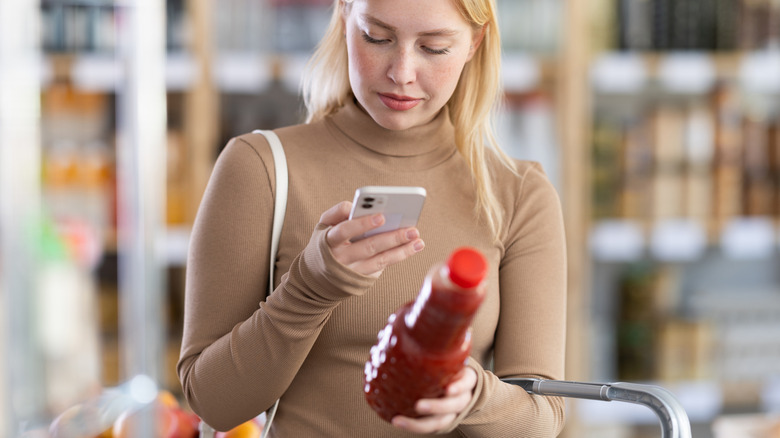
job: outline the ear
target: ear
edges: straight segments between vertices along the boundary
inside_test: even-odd
[[[467,62],[470,61],[483,41],[487,28],[488,24],[484,24],[480,29],[474,31],[472,38],[472,43],[470,47],[467,59]]]
[[[346,34],[346,22],[352,6],[352,0],[340,0],[339,3],[341,19],[341,26],[342,34]]]

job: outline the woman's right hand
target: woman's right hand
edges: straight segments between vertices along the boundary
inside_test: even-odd
[[[348,201],[344,201],[329,209],[321,215],[320,223],[331,226],[325,237],[335,259],[356,272],[365,275],[378,277],[386,267],[404,260],[421,251],[424,247],[424,243],[420,238],[418,229],[411,227],[385,232],[351,243],[352,238],[383,225],[385,218],[381,213],[364,216],[350,220],[349,216],[352,203]]]

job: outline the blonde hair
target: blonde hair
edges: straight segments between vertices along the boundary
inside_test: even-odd
[[[453,95],[447,104],[455,132],[455,140],[458,150],[469,166],[476,190],[477,198],[476,213],[483,213],[494,237],[498,238],[503,228],[504,211],[495,194],[492,180],[488,171],[486,149],[493,149],[500,163],[515,172],[514,162],[499,147],[495,137],[494,119],[501,103],[503,94],[500,75],[501,55],[500,37],[494,0],[455,0],[456,5],[466,21],[473,25],[476,33],[484,30],[484,37],[472,58],[465,66]],[[348,73],[348,56],[343,34],[341,0],[334,0],[334,9],[327,31],[310,60],[303,79],[303,95],[307,110],[307,122],[317,121],[335,112],[352,97]]]

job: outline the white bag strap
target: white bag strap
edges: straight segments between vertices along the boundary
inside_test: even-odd
[[[270,256],[268,296],[274,289],[274,279],[275,263],[278,250],[279,242],[285,216],[288,194],[288,174],[286,158],[281,142],[276,134],[269,130],[256,130],[252,132],[262,134],[266,137],[273,155],[276,180],[276,187],[271,246]],[[260,438],[267,437],[279,403],[278,399],[271,408],[266,412],[266,421]]]
[[[288,194],[288,173],[286,157],[281,142],[276,134],[269,130],[256,130],[252,133],[265,135],[273,155],[276,180],[275,199],[269,265],[269,281],[267,295],[271,294],[274,289],[274,281],[275,263],[286,210]],[[266,413],[266,419],[261,438],[267,437],[279,403],[278,399]],[[200,438],[214,438],[215,430],[203,422],[200,424]]]
[[[288,174],[286,158],[281,142],[276,134],[272,131],[256,130],[252,133],[259,133],[265,136],[269,144],[273,155],[276,179],[276,189],[273,222],[271,248],[270,252],[269,283],[268,295],[274,290],[274,278],[275,262],[286,211],[288,192]]]

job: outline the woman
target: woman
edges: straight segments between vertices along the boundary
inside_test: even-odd
[[[563,378],[565,317],[565,248],[560,204],[554,188],[536,163],[510,161],[495,145],[489,124],[500,96],[499,76],[500,48],[494,0],[335,0],[334,14],[327,33],[312,60],[303,87],[309,113],[307,123],[277,130],[287,156],[290,175],[288,207],[277,260],[276,290],[266,299],[265,292],[273,201],[273,160],[263,136],[252,134],[233,139],[219,157],[194,226],[187,275],[185,328],[178,370],[188,403],[207,423],[223,431],[257,415],[282,397],[272,430],[272,436],[413,436],[417,433],[437,433],[446,436],[555,436],[562,429],[564,409],[561,399],[532,396],[499,380],[508,377]],[[380,419],[366,404],[363,393],[363,371],[370,349],[391,312],[415,297],[429,268],[462,244],[479,248],[490,261],[488,295],[473,322],[472,356],[444,398],[418,401],[419,418],[396,417],[391,424]],[[350,239],[384,223],[382,215],[347,220],[354,189],[367,185],[422,185],[429,195],[417,227],[379,234],[352,244]]]

